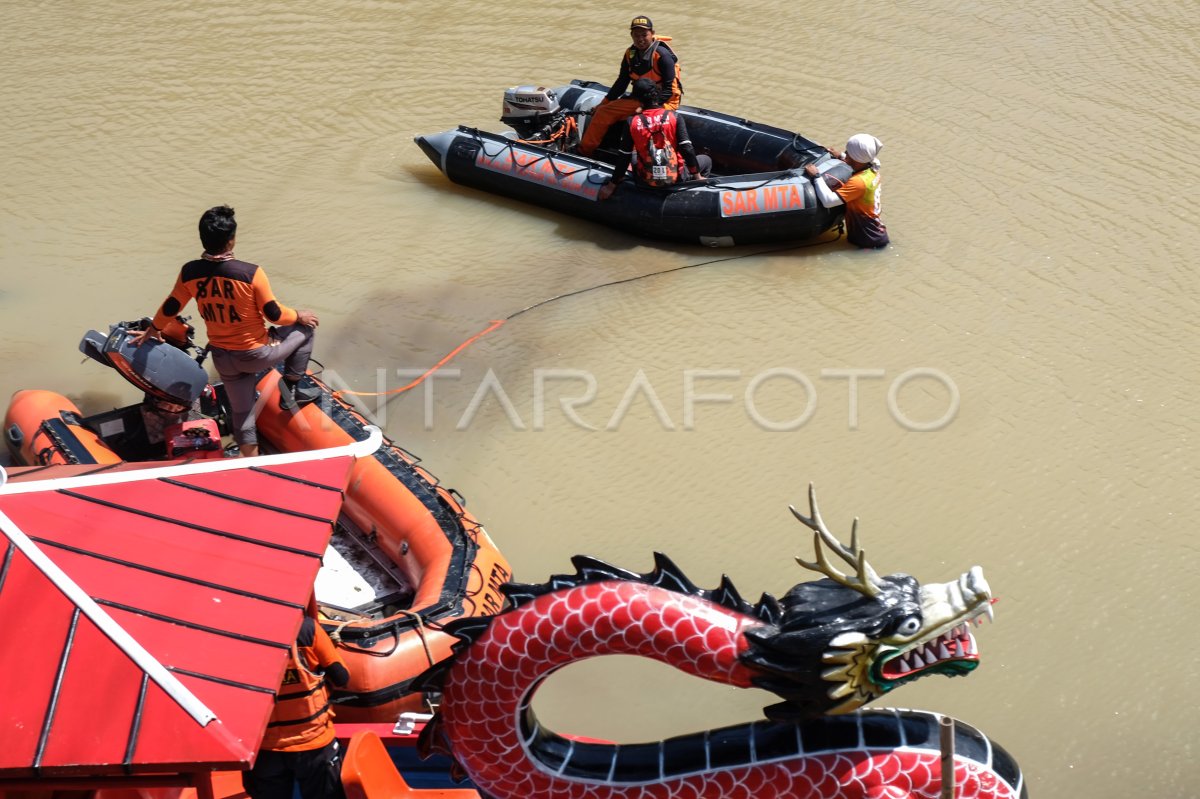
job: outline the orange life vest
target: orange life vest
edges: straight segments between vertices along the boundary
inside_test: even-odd
[[[672,37],[656,36],[655,40],[650,47],[649,63],[640,63],[641,55],[637,48],[632,46],[626,50],[625,59],[629,67],[629,77],[631,83],[643,77],[650,79],[661,86],[662,82],[662,76],[658,67],[660,55],[659,48],[664,47],[675,56],[674,51],[666,42],[670,41]],[[677,108],[681,100],[683,91],[681,79],[682,67],[676,55],[675,77],[671,87],[671,98],[663,98],[663,106],[669,108]],[[640,73],[636,68],[641,68]]]
[[[261,748],[276,751],[304,751],[321,748],[334,739],[333,713],[329,701],[329,693],[324,676],[316,671],[320,658],[313,650],[324,643],[316,639],[313,647],[299,647],[293,643],[287,668],[276,698],[276,703],[265,733]],[[317,639],[325,633],[318,626]]]
[[[676,114],[672,111],[656,108],[641,112],[630,119],[630,128],[635,157],[634,169],[640,182],[651,187],[665,187],[678,183],[682,159],[676,144]]]

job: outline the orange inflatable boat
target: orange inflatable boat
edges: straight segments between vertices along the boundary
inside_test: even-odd
[[[498,613],[505,600],[498,588],[511,578],[511,569],[479,521],[465,509],[463,498],[420,466],[418,459],[387,438],[372,458],[359,459],[353,469],[334,538],[337,551],[372,576],[363,602],[324,597],[319,576],[316,597],[322,623],[340,648],[351,675],[351,683],[334,694],[339,722],[394,722],[401,712],[425,710],[426,698],[410,689],[413,678],[448,656],[454,639],[440,630],[450,619]],[[223,389],[210,385],[197,359],[186,352],[191,340],[169,344],[150,343],[134,351],[127,341],[138,329],[137,323],[114,325],[107,337],[90,330],[79,348],[87,355],[118,370],[147,393],[144,402],[85,417],[70,399],[53,391],[23,390],[13,395],[4,420],[4,436],[11,458],[20,465],[95,464],[99,470],[118,462],[222,456],[220,434],[227,431]],[[369,421],[313,374],[304,381],[320,389],[320,399],[294,413],[279,409],[276,370],[261,377],[258,425],[263,450],[294,451],[327,448],[366,438]]]

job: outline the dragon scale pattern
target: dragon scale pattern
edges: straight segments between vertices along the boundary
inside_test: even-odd
[[[674,773],[664,754],[678,738],[660,743],[654,773],[622,768],[622,751],[654,744],[615,745],[575,744],[539,727],[529,706],[539,682],[565,664],[596,655],[623,654],[650,657],[698,676],[742,687],[751,686],[752,672],[737,657],[746,647],[744,631],[764,624],[760,619],[697,597],[638,582],[608,580],[549,593],[493,618],[486,631],[457,657],[445,676],[440,728],[458,760],[482,792],[498,799],[712,799],[762,799],[938,799],[941,788],[939,751],[925,743],[884,747],[865,744],[860,726],[843,747],[808,746],[804,724],[757,723],[707,734],[748,741],[741,760],[709,752],[697,771]],[[997,777],[987,764],[958,755],[955,762],[957,799],[1017,799],[1018,791]],[[569,751],[559,763],[540,758],[537,742],[548,737],[561,741]],[[825,728],[844,731],[862,723],[860,713],[822,719]],[[937,717],[912,711],[872,711],[876,717],[927,721]],[[587,760],[602,767],[587,773],[572,760],[574,750],[587,750]]]

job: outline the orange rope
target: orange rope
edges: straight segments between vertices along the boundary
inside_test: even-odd
[[[483,336],[493,331],[504,324],[506,320],[493,320],[489,327],[466,340],[459,345],[436,364],[410,383],[402,387],[393,390],[382,392],[362,392],[346,389],[333,392],[334,399],[346,394],[358,396],[383,396],[405,392],[417,386],[443,366],[465,348]]]
[[[393,390],[382,392],[360,392],[347,389],[333,392],[332,397],[338,398],[344,395],[367,396],[384,396],[402,393],[419,385],[464,349],[485,335],[495,330],[513,318],[554,301],[611,286],[643,279],[682,270],[750,257],[831,243],[841,237],[843,228],[841,224],[834,239],[812,241],[799,244],[769,249],[674,267],[633,277],[612,281],[557,295],[525,307],[500,320],[493,320],[489,327],[464,341],[432,367],[407,385]]]
[[[551,143],[569,134],[574,131],[576,127],[576,123],[575,119],[571,117],[567,117],[559,128],[551,134],[550,138],[542,140],[525,140],[517,139],[517,142],[538,145],[542,145]]]

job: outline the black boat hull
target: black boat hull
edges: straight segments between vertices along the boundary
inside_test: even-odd
[[[650,189],[625,180],[607,202],[596,199],[600,187],[612,177],[613,167],[601,159],[560,152],[503,135],[467,127],[416,138],[417,143],[436,166],[453,182],[556,210],[649,238],[718,246],[807,240],[821,235],[842,221],[842,207],[823,208],[802,168],[810,162],[845,179],[850,168],[829,158],[824,149],[795,133],[698,108],[680,107],[698,151],[712,156],[715,176],[706,181],[693,181],[665,189]],[[607,88],[598,84],[578,81],[555,90],[563,107],[582,111],[594,106]]]

